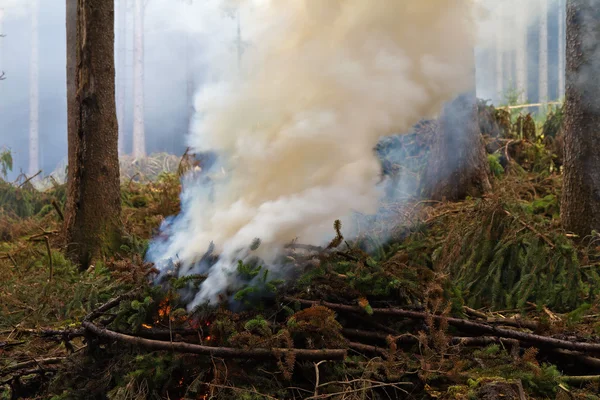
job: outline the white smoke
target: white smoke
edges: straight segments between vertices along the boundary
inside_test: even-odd
[[[369,213],[376,211],[380,194],[376,186],[381,166],[372,150],[381,136],[405,131],[421,118],[435,115],[448,100],[472,87],[474,37],[472,0],[380,0],[373,2],[362,0],[279,0],[257,2],[239,1],[244,37],[250,46],[246,46],[241,73],[234,52],[219,52],[210,65],[213,83],[202,88],[196,99],[197,120],[189,141],[194,151],[217,151],[226,176],[214,177],[212,190],[193,177],[184,180],[181,214],[163,228],[163,238],[153,241],[148,257],[160,267],[166,259],[180,260],[183,273],[207,273],[208,277],[190,306],[212,299],[236,283],[232,273],[236,262],[255,237],[262,239],[259,256],[271,263],[281,246],[297,237],[304,243],[320,245],[332,233],[331,224],[335,219],[347,217],[354,211]],[[197,262],[213,241],[220,256],[218,263],[208,269]]]

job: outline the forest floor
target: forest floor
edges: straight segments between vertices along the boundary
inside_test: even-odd
[[[294,278],[285,282],[273,280],[259,262],[238,263],[237,278],[246,283],[218,307],[200,306],[187,313],[184,300],[206,278],[198,275],[179,278],[174,274],[156,282],[154,266],[144,263],[143,254],[163,218],[178,213],[179,177],[187,163],[165,167],[167,158],[144,163],[152,180],[141,182],[130,171],[122,186],[124,238],[121,250],[82,272],[64,258],[61,246],[61,212],[66,190],[60,184],[41,194],[29,185],[0,182],[0,386],[0,399],[484,399],[600,399],[600,233],[577,239],[561,230],[558,216],[561,182],[556,113],[536,128],[531,119],[514,117],[482,105],[480,109],[494,189],[484,198],[453,203],[407,198],[383,203],[379,217],[358,216],[364,227],[353,240],[343,239],[344,227],[332,220],[332,243],[324,249],[292,242],[285,250]],[[429,124],[422,124],[416,133],[384,140],[377,149],[389,178],[402,180],[402,188],[418,187],[418,175],[427,158]]]

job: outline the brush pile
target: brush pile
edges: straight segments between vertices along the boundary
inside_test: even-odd
[[[0,243],[0,349],[0,392],[12,397],[141,399],[146,398],[197,399],[381,399],[393,398],[450,399],[596,398],[600,383],[600,306],[598,300],[600,284],[600,238],[596,235],[575,242],[561,231],[558,221],[560,179],[552,149],[546,146],[543,137],[522,137],[514,126],[527,120],[526,115],[508,131],[486,135],[491,171],[495,174],[493,195],[454,204],[411,199],[382,204],[385,217],[360,232],[355,240],[344,239],[344,227],[336,220],[329,245],[322,248],[293,243],[286,247],[286,262],[297,278],[286,283],[273,278],[260,262],[239,262],[235,275],[245,284],[226,296],[220,306],[202,305],[188,311],[186,293],[193,292],[206,277],[166,275],[158,285],[152,283],[157,271],[142,261],[145,248],[161,220],[178,211],[179,180],[175,174],[163,174],[154,183],[125,182],[123,188],[124,222],[127,232],[120,251],[82,274],[62,257],[56,235],[61,220],[53,213],[9,223],[10,236]],[[413,134],[385,140],[378,148],[385,177],[417,177],[406,185],[418,188],[418,175],[428,151],[427,138]],[[504,114],[490,108],[479,111],[493,119],[486,126],[503,125]],[[404,155],[397,158],[391,147],[400,148]]]

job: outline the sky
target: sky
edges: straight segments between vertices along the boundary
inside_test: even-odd
[[[222,0],[147,0],[145,16],[145,121],[148,153],[163,151],[180,154],[187,146],[186,136],[189,130],[188,105],[194,100],[188,98],[188,80],[192,75],[194,91],[201,90],[204,83],[214,78],[206,74],[211,60],[224,59],[223,53],[236,54],[237,23],[224,12]],[[29,96],[29,70],[31,31],[29,0],[0,0],[5,15],[2,33],[7,36],[0,38],[0,70],[5,72],[7,78],[0,83],[0,147],[9,147],[14,154],[15,168],[12,177],[27,169],[28,162]],[[65,61],[65,0],[39,0],[40,6],[39,30],[40,90],[39,122],[40,130],[40,164],[45,174],[49,174],[65,160],[67,151]],[[478,71],[477,76],[478,95],[483,98],[498,98],[493,81],[493,70],[490,65],[493,52],[484,45],[477,50]],[[130,14],[127,23],[127,60],[125,73],[128,115],[125,120],[126,150],[131,149],[132,71],[132,38],[133,22]],[[551,8],[549,48],[550,59],[549,66],[551,75],[556,75],[556,11]],[[491,42],[490,28],[498,13],[496,7],[488,7],[489,15],[483,19],[480,27],[484,44]],[[526,0],[528,15],[530,22],[530,46],[536,47],[535,4],[538,0]],[[533,51],[530,55],[529,72],[530,80],[536,83],[537,55]],[[246,24],[241,16],[242,35],[253,37],[254,33],[245,31]],[[557,93],[556,79],[550,79],[550,93]],[[537,95],[535,85],[530,85],[532,99]],[[497,4],[497,1],[482,1],[487,4]],[[252,0],[260,4],[269,0]],[[230,0],[229,4],[233,6],[237,0]],[[516,0],[504,0],[509,3]]]

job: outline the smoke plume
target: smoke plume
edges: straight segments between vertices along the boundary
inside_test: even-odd
[[[380,164],[373,150],[381,136],[407,131],[419,119],[437,114],[444,103],[473,86],[473,3],[469,0],[388,1],[340,0],[278,0],[238,3],[246,43],[241,69],[234,56],[215,58],[211,66],[212,83],[204,86],[196,98],[197,117],[188,142],[195,152],[214,151],[220,156],[213,170],[184,177],[181,214],[163,224],[160,235],[151,245],[148,257],[163,269],[168,260],[181,262],[180,274],[202,273],[208,276],[190,306],[213,300],[226,289],[235,288],[234,268],[238,259],[246,258],[252,239],[261,238],[258,255],[274,269],[276,256],[283,245],[296,238],[303,243],[320,245],[332,235],[332,221],[350,216],[352,212],[371,213],[376,210],[380,196],[378,187]],[[219,261],[211,266],[200,260],[213,242]]]

